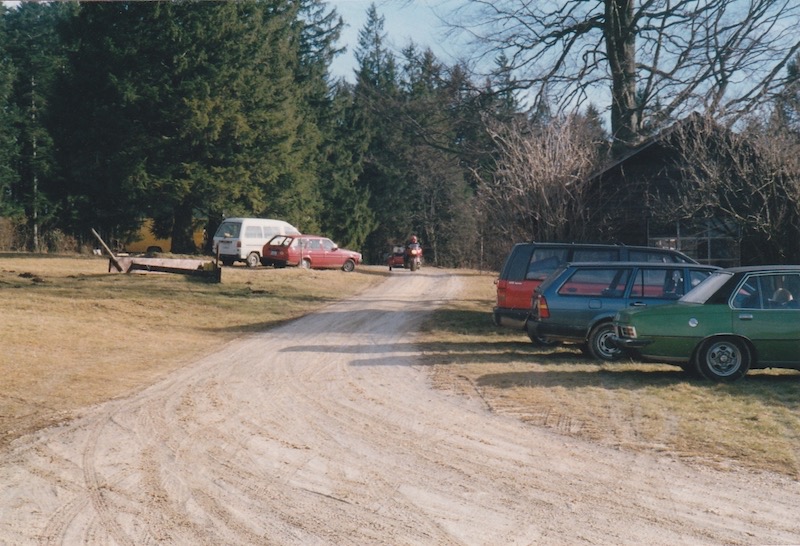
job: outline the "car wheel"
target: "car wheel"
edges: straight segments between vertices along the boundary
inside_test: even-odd
[[[311,263],[309,259],[305,258],[300,261],[299,266],[304,269],[310,269],[311,267]]]
[[[355,264],[353,260],[349,259],[342,264],[342,270],[346,272],[352,272],[355,268]]]
[[[588,340],[588,350],[592,357],[599,360],[610,361],[619,360],[623,355],[621,350],[610,345],[610,340],[615,333],[614,327],[611,323],[607,322],[595,326],[591,331]]]
[[[746,374],[750,366],[751,356],[748,347],[741,341],[729,338],[714,338],[705,341],[698,350],[696,358],[696,366],[700,373],[706,378],[713,381],[722,381],[729,382],[738,380]]]
[[[232,266],[234,262],[234,259],[222,258],[221,261],[224,266]]]
[[[261,264],[260,263],[260,258],[257,252],[252,252],[247,256],[246,261],[246,263],[248,267],[252,268],[256,267]]]

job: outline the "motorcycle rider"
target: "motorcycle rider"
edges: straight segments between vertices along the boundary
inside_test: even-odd
[[[408,242],[406,244],[406,251],[404,257],[404,266],[407,270],[409,268],[409,264],[410,254],[409,250],[413,248],[420,248],[420,244],[418,243],[418,239],[416,235],[411,235]]]

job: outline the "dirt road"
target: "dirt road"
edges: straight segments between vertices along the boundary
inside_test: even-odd
[[[95,545],[210,544],[800,544],[800,488],[796,482],[771,475],[696,469],[659,454],[628,453],[564,437],[488,412],[482,402],[430,389],[427,371],[417,360],[413,334],[424,314],[458,293],[459,276],[429,269],[412,274],[401,270],[374,290],[272,331],[242,339],[136,395],[95,407],[69,423],[17,441],[0,459],[0,544],[90,544]]]

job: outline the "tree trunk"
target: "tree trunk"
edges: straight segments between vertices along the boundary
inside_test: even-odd
[[[639,129],[639,118],[636,101],[636,73],[635,32],[633,16],[633,8],[634,0],[605,0],[605,15],[606,23],[604,28],[607,53],[612,80],[611,129],[614,142],[613,149],[615,155],[619,155],[627,148],[635,144]]]
[[[171,252],[181,254],[195,254],[197,251],[193,238],[193,220],[192,207],[183,204],[175,208],[172,235],[172,243]]]

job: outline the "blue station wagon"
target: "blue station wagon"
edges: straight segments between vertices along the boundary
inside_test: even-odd
[[[719,268],[713,266],[683,263],[645,263],[605,262],[601,263],[571,263],[560,267],[535,290],[526,326],[531,342],[543,345],[565,342],[579,344],[584,352],[596,359],[611,361],[620,358],[624,353],[618,348],[609,344],[609,339],[614,333],[612,321],[618,311],[627,308],[643,308],[673,303]]]

